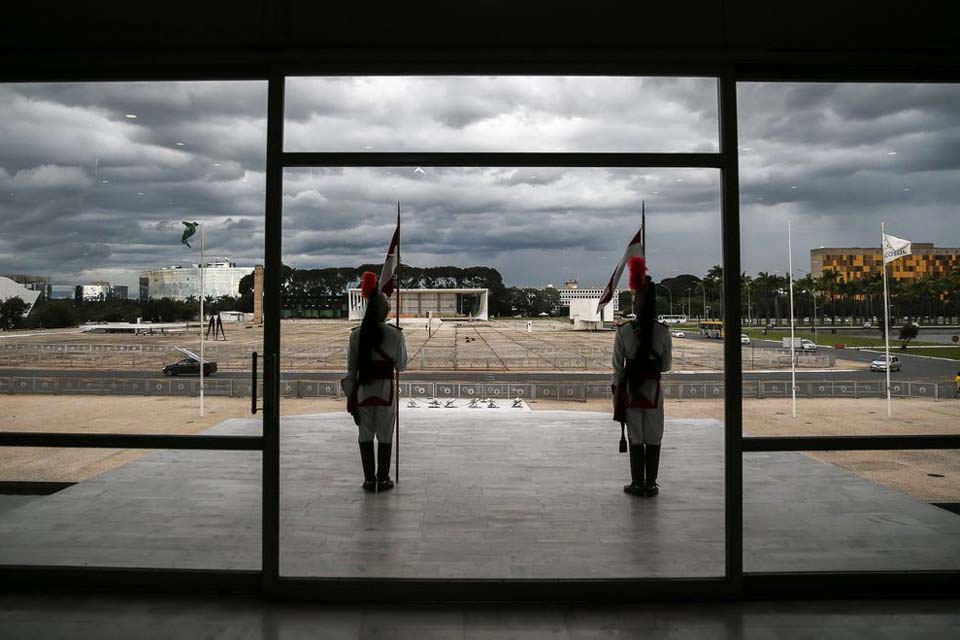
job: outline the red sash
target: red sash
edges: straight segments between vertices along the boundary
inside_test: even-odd
[[[635,396],[631,395],[627,389],[627,408],[655,409],[659,405],[661,390],[661,373],[658,371],[645,373],[639,377],[643,380],[656,380],[656,388],[652,400],[639,393]]]
[[[614,421],[625,422],[626,418],[625,409],[655,409],[659,406],[661,391],[661,374],[659,370],[638,373],[632,370],[632,359],[626,357],[624,369],[637,381],[656,380],[656,387],[652,400],[638,393],[635,397],[629,392],[630,380],[626,380],[618,388],[615,384],[612,388],[614,396]],[[636,323],[634,325],[634,334],[637,335]]]
[[[358,403],[359,384],[355,381],[351,392],[347,399],[347,411],[351,414],[355,413],[357,408],[365,406],[391,406],[393,402],[395,373],[395,362],[377,345],[374,349],[385,359],[381,360],[371,360],[368,375],[368,380],[390,380],[390,390],[388,399],[384,399],[374,396],[369,397]]]

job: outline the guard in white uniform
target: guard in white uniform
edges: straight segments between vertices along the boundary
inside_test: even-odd
[[[404,336],[398,328],[385,322],[390,309],[389,301],[377,286],[375,273],[364,272],[361,289],[368,302],[362,325],[351,332],[348,354],[348,372],[342,383],[348,402],[347,410],[352,414],[359,431],[358,439],[364,475],[363,490],[382,492],[394,487],[389,475],[393,435],[397,409],[395,381],[396,372],[404,370],[407,358]],[[374,462],[374,437],[378,440],[376,468]]]
[[[632,258],[629,263],[631,288],[634,292],[633,312],[637,318],[617,328],[615,339],[613,361],[614,420],[626,425],[629,439],[631,483],[623,487],[625,492],[634,495],[651,497],[660,493],[657,481],[661,444],[664,426],[664,400],[661,385],[661,373],[670,370],[672,363],[672,340],[667,326],[656,321],[656,305],[652,279],[646,275],[646,264],[644,258]]]

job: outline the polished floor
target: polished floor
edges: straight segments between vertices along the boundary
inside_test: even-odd
[[[582,412],[510,411],[424,410],[406,412],[400,447],[400,483],[390,494],[372,495],[361,492],[355,428],[344,413],[283,418],[281,446],[281,574],[289,576],[460,578],[716,577],[723,574],[723,428],[713,420],[669,420],[664,443],[660,497],[640,500],[621,493],[628,457],[617,453],[619,430],[605,415]],[[260,566],[260,453],[250,452],[158,451],[117,469],[49,496],[37,497],[0,513],[0,564],[256,569]],[[801,454],[748,454],[744,460],[744,566],[746,571],[960,570],[960,517]],[[260,427],[254,420],[228,420],[210,433],[253,433]]]
[[[349,639],[531,639],[586,640],[616,638],[640,638],[658,640],[698,639],[817,640],[825,639],[882,640],[953,640],[960,636],[960,602],[904,600],[877,601],[697,603],[679,604],[657,603],[635,606],[466,605],[452,606],[426,605],[379,606],[374,604],[335,607],[303,603],[266,602],[250,598],[185,597],[154,595],[0,595],[0,639],[48,638],[92,639],[133,638],[193,638],[291,640],[300,638]]]

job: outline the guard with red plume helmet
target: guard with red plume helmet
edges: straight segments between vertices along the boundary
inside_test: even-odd
[[[651,497],[659,494],[657,480],[664,423],[663,397],[661,389],[661,373],[669,370],[672,362],[672,343],[670,334],[665,325],[656,321],[656,297],[652,278],[648,274],[646,257],[631,257],[628,261],[630,289],[633,293],[633,320],[618,327],[615,338],[613,364],[614,420],[621,423],[621,452],[627,449],[623,431],[625,427],[629,440],[631,483],[624,486],[624,491],[630,495]]]
[[[391,308],[389,300],[381,290],[375,273],[367,271],[362,274],[360,288],[367,307],[361,324],[351,332],[348,353],[348,374],[341,382],[347,401],[347,407],[359,429],[358,439],[364,476],[363,489],[372,492],[382,492],[393,488],[394,484],[389,475],[396,412],[395,393],[395,373],[405,368],[407,357],[404,337],[399,328],[385,322]],[[374,459],[374,438],[379,442]]]
[[[370,271],[366,271],[362,274],[361,283],[361,292],[363,297],[369,300],[370,297],[378,291],[378,282],[377,275]]]

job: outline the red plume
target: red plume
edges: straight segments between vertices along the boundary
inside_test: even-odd
[[[378,283],[378,279],[376,274],[370,271],[366,271],[362,274],[361,283],[361,292],[364,298],[369,298],[376,291]]]
[[[646,286],[646,281],[647,267],[645,257],[633,257],[628,260],[628,265],[630,273],[629,278],[629,286],[631,290],[636,291],[642,289]]]

